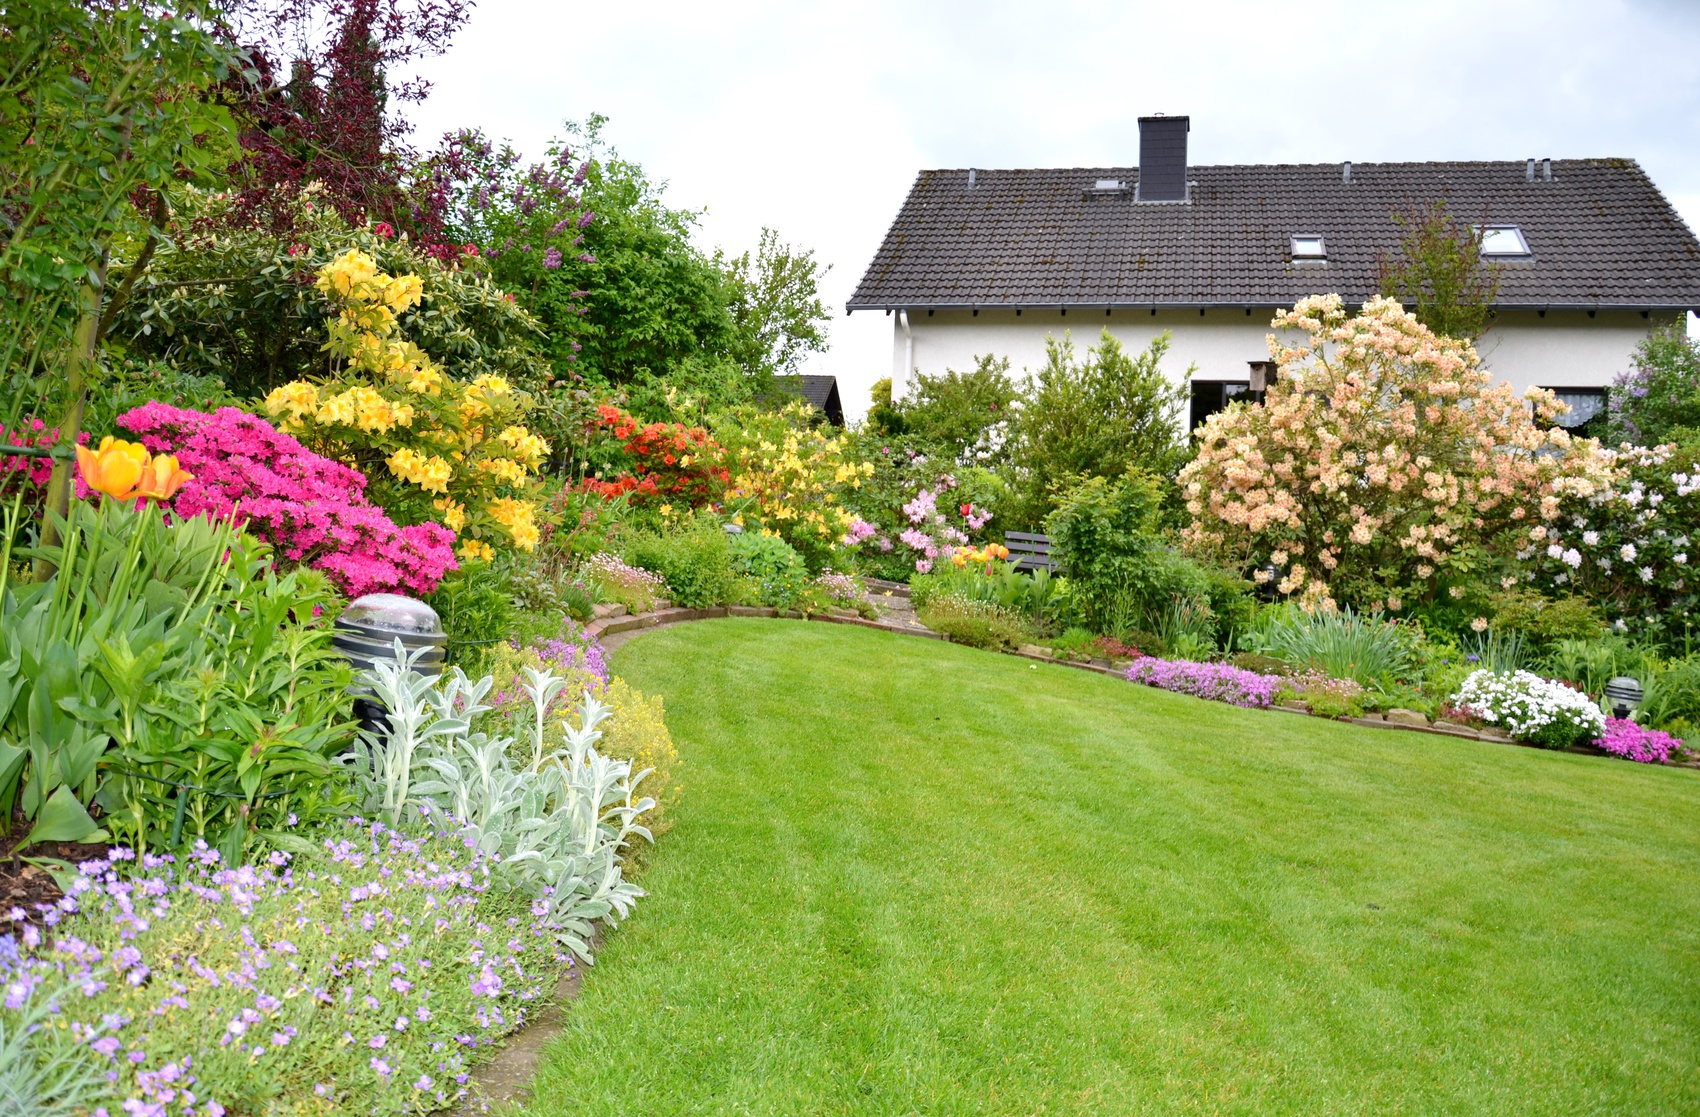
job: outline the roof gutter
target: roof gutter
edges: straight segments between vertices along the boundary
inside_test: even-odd
[[[940,302],[919,304],[924,309],[983,311],[1007,309],[1038,310],[1056,309],[1187,310],[1212,309],[1235,309],[1292,306],[1296,298],[1268,296],[1253,299],[1177,302],[1083,300],[1078,302]],[[1689,304],[1586,302],[1568,303],[1540,302],[1497,303],[1492,310],[1609,311],[1692,312],[1700,315],[1700,307]],[[906,335],[908,335],[907,308],[917,305],[910,303],[901,308],[896,304],[866,302],[850,304],[847,310],[897,310]],[[1349,297],[1345,300],[1350,306],[1362,302],[1361,298]]]
[[[906,308],[899,308],[898,313],[898,320],[906,339],[906,349],[902,388],[899,398],[907,394],[908,380],[913,373],[914,365],[913,357],[914,347],[914,342]]]

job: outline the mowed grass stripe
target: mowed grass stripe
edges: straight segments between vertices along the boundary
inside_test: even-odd
[[[633,1111],[662,1114],[1689,1113],[1700,1111],[1700,773],[1232,709],[1068,669],[855,628],[730,619],[655,632],[620,649],[615,669],[645,691],[662,694],[683,761],[684,798],[643,882],[653,893],[606,944],[541,1071],[530,1113]]]

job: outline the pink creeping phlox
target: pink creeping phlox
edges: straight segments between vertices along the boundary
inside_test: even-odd
[[[1141,682],[1154,687],[1249,708],[1269,707],[1282,679],[1237,668],[1227,664],[1145,658],[1136,661],[1127,670],[1124,677],[1131,682]]]
[[[1669,733],[1645,728],[1630,719],[1607,718],[1603,736],[1594,739],[1593,744],[1614,755],[1640,763],[1667,763],[1675,753],[1683,752],[1683,742]]]
[[[118,416],[117,425],[136,434],[151,452],[171,452],[194,477],[171,502],[174,511],[185,518],[206,512],[221,518],[235,512],[246,530],[270,543],[282,559],[324,571],[350,598],[377,591],[430,594],[444,574],[457,568],[452,549],[454,533],[436,522],[400,527],[364,496],[366,478],[356,470],[313,453],[260,418],[231,407],[209,414],[152,402]]]

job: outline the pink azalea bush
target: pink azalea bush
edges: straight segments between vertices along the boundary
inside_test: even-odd
[[[1282,679],[1234,667],[1228,664],[1144,658],[1136,661],[1127,669],[1124,677],[1131,682],[1139,682],[1158,688],[1248,708],[1272,706],[1277,689],[1284,683]]]
[[[1607,718],[1603,736],[1594,739],[1593,743],[1607,752],[1640,763],[1664,763],[1683,749],[1683,742],[1666,732],[1645,728],[1630,719]]]
[[[288,562],[320,569],[350,598],[374,592],[430,593],[446,572],[457,568],[452,549],[455,534],[437,522],[399,527],[365,496],[366,478],[356,470],[316,454],[260,418],[231,407],[210,414],[153,402],[120,415],[117,424],[136,435],[151,452],[171,452],[194,477],[172,500],[173,511],[184,518],[207,512],[219,518],[234,514],[247,531],[265,540]]]

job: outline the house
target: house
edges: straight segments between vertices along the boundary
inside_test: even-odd
[[[1103,327],[1136,349],[1164,330],[1173,336],[1165,367],[1177,380],[1192,364],[1194,423],[1249,387],[1252,362],[1266,361],[1272,313],[1307,295],[1336,291],[1354,306],[1377,294],[1379,259],[1398,250],[1402,232],[1394,217],[1443,199],[1454,218],[1484,227],[1483,256],[1503,266],[1492,324],[1477,345],[1487,367],[1516,388],[1552,387],[1573,407],[1565,423],[1578,426],[1604,407],[1604,392],[1650,330],[1700,306],[1700,243],[1637,163],[1626,159],[1203,166],[1187,165],[1188,117],[1141,117],[1138,167],[993,170],[972,168],[921,172],[846,309],[885,312],[893,319],[893,393],[903,395],[912,373],[970,369],[978,354],[1008,356],[1017,369],[1043,365],[1046,337],[1069,332],[1078,348],[1095,344]]]
[[[821,412],[830,424],[840,428],[844,426],[844,417],[836,377],[831,375],[797,375],[779,377],[781,385],[790,389],[812,407]]]

